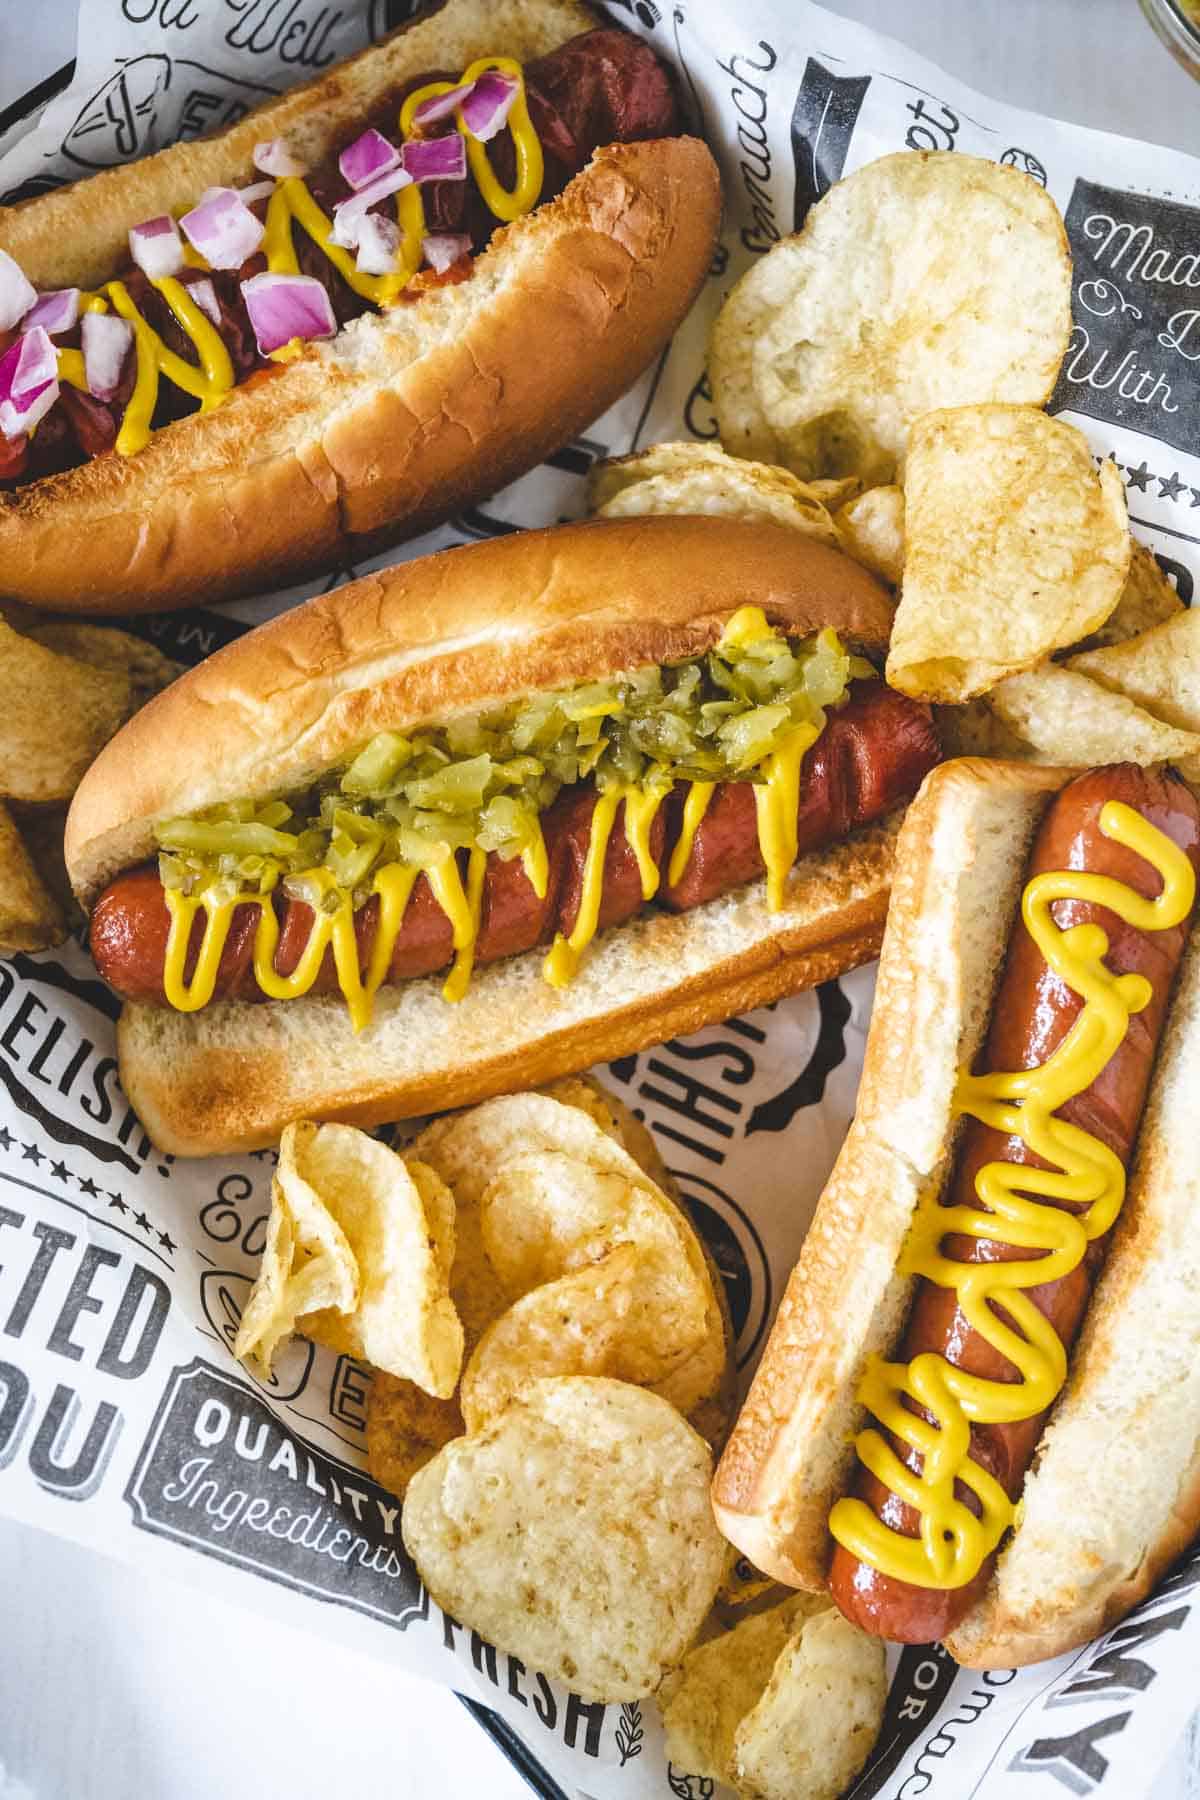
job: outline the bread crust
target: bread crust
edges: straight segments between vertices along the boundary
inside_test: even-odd
[[[0,564],[5,594],[59,610],[105,615],[224,600],[355,558],[428,528],[514,479],[604,411],[663,347],[690,304],[708,268],[719,219],[720,183],[711,154],[697,139],[679,137],[603,148],[559,197],[497,233],[465,283],[427,290],[414,303],[363,316],[297,360],[239,385],[216,411],[168,425],[134,458],[106,456],[0,496]],[[449,0],[446,6],[318,80],[253,113],[223,136],[182,145],[0,213],[0,242],[38,285],[94,284],[120,266],[129,222],[190,202],[205,185],[250,179],[253,144],[283,134],[311,161],[327,153],[388,89],[424,68],[463,64],[497,47],[487,0]],[[504,44],[523,58],[542,53],[598,21],[574,0],[525,0],[505,9]]]
[[[827,1513],[853,1471],[853,1438],[864,1417],[854,1398],[866,1357],[891,1351],[907,1317],[913,1284],[896,1274],[897,1257],[922,1194],[940,1191],[952,1165],[955,1135],[950,1104],[955,1072],[980,1046],[1016,911],[1028,848],[1049,798],[1077,772],[965,760],[942,765],[928,776],[902,827],[857,1117],[823,1194],[752,1387],[714,1479],[714,1512],[724,1533],[766,1573],[814,1591],[826,1586],[830,1554]],[[1159,1056],[1122,1217],[1025,1491],[1021,1523],[1002,1552],[989,1590],[947,1642],[954,1657],[971,1667],[1017,1667],[1073,1649],[1125,1616],[1200,1529],[1200,1331],[1191,1297],[1200,1274],[1200,1249],[1192,1250],[1200,1176],[1189,1156],[1200,1040],[1200,948],[1195,933]],[[1144,1353],[1156,1331],[1165,1366]]]
[[[284,1125],[297,1116],[340,1119],[366,1126],[471,1104],[498,1093],[525,1089],[690,1032],[832,978],[875,956],[882,937],[898,817],[798,862],[790,876],[783,912],[768,912],[763,881],[683,914],[650,913],[599,936],[567,989],[552,989],[541,977],[543,949],[477,970],[465,1000],[452,1007],[441,996],[442,977],[410,981],[377,995],[373,1024],[355,1037],[341,999],[303,999],[282,1004],[217,1003],[188,1016],[157,1007],[125,1006],[118,1030],[120,1082],[157,1147],[180,1156],[215,1154],[276,1143]]]
[[[255,799],[299,786],[348,757],[380,730],[404,730],[527,694],[630,668],[685,658],[711,647],[736,608],[750,601],[797,635],[832,624],[850,645],[880,656],[886,645],[892,606],[881,584],[840,552],[771,523],[707,518],[650,518],[569,525],[507,536],[386,569],[279,616],[218,652],[150,702],[110,742],[79,785],[66,825],[66,859],[73,886],[85,907],[111,877],[152,853],[154,823],[234,797]]]

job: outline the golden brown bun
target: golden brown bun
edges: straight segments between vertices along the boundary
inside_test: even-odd
[[[443,976],[410,981],[377,995],[373,1023],[356,1037],[340,997],[257,1004],[222,1002],[187,1015],[162,1007],[126,1005],[118,1029],[119,1074],[126,1094],[156,1146],[185,1157],[273,1145],[288,1121],[301,1116],[373,1124],[472,1104],[494,1094],[525,1089],[700,1028],[824,981],[875,956],[883,932],[896,820],[799,861],[791,874],[784,911],[769,913],[762,881],[681,915],[652,911],[597,938],[568,988],[556,992],[541,976],[544,949],[477,969],[465,999],[453,1006],[441,998]]]
[[[66,830],[66,858],[73,885],[86,907],[108,879],[152,853],[155,823],[232,798],[259,798],[304,785],[385,729],[404,730],[517,697],[626,669],[686,658],[710,648],[737,607],[750,601],[798,635],[832,624],[849,644],[880,656],[886,647],[892,606],[879,582],[841,553],[774,524],[720,519],[656,518],[571,525],[512,535],[392,567],[310,601],[233,642],[151,701],[106,746],[77,789]]]
[[[580,430],[616,399],[661,349],[686,311],[709,266],[719,218],[719,178],[709,151],[695,138],[674,138],[603,148],[560,197],[498,233],[466,282],[428,290],[415,303],[365,315],[278,372],[235,389],[217,410],[169,425],[133,458],[106,456],[0,496],[0,591],[59,611],[121,613],[233,598],[355,557],[421,531],[500,488]],[[256,112],[219,137],[179,144],[152,157],[0,212],[0,243],[41,287],[106,280],[127,259],[126,228],[140,218],[183,207],[208,185],[251,180],[253,144],[281,134],[312,162],[338,145],[389,89],[422,70],[464,64],[499,47],[492,0],[449,0],[445,8]],[[574,0],[518,0],[505,6],[501,47],[523,59],[539,54],[598,22]]]
[[[1075,772],[966,760],[943,765],[928,777],[901,831],[857,1114],[824,1193],[742,1413],[714,1478],[714,1506],[721,1529],[758,1567],[797,1586],[821,1589],[829,1566],[828,1512],[850,1478],[862,1415],[854,1395],[867,1357],[892,1351],[908,1314],[913,1284],[896,1273],[897,1259],[921,1194],[941,1190],[954,1151],[951,1100],[957,1068],[971,1063],[982,1042],[1018,905],[1028,850],[1047,803]],[[1200,1176],[1194,1155],[1194,1098],[1200,1078],[1200,935],[1195,933],[1158,1060],[1122,1218],[1023,1497],[1023,1519],[1001,1555],[987,1594],[948,1641],[952,1654],[970,1667],[1014,1667],[1052,1657],[1088,1641],[1136,1605],[1200,1527],[1200,1322],[1193,1299],[1200,1281]]]

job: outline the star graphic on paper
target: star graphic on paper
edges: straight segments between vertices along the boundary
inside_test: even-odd
[[[151,1229],[151,1222],[147,1216],[143,1213],[138,1213],[134,1215],[135,1222],[143,1230],[149,1232]]]
[[[114,1208],[123,1214],[128,1210],[128,1208],[122,1197],[113,1191],[109,1191],[108,1196],[108,1203],[110,1208]]]
[[[157,1235],[161,1246],[169,1252],[172,1252],[177,1246],[168,1233],[164,1231],[160,1231]]]
[[[81,1192],[90,1197],[98,1197],[100,1191],[94,1182],[89,1178],[77,1178]]]
[[[1144,492],[1148,491],[1148,482],[1152,479],[1157,479],[1148,468],[1144,459],[1142,464],[1136,469],[1128,465],[1126,469],[1128,487]]]
[[[5,1128],[0,1130],[0,1145],[6,1150],[12,1147],[14,1140],[10,1132]]]
[[[1166,478],[1156,477],[1159,482],[1159,497],[1175,501],[1186,489],[1186,484],[1180,479],[1177,471]]]
[[[1200,488],[1189,488],[1189,490],[1193,497],[1190,503],[1192,510],[1200,505]]]
[[[22,1144],[22,1160],[32,1161],[35,1165],[39,1165],[44,1159],[43,1155],[34,1144]]]
[[[69,1172],[64,1162],[57,1161],[52,1164],[52,1174],[59,1179],[65,1181],[69,1178]]]

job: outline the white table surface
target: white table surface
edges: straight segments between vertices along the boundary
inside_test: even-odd
[[[486,1796],[488,1800],[519,1800],[529,1789],[450,1693],[160,1579],[152,1582],[78,1548],[0,1521],[0,1800],[210,1800],[320,1800]],[[900,37],[983,92],[1063,117],[1200,152],[1200,92],[1156,40],[1131,0],[840,0],[834,9]],[[73,55],[75,0],[46,0],[38,7],[0,0],[0,107]],[[1168,1756],[1152,1800],[1196,1800],[1200,1795],[1200,1733],[1195,1722],[1183,1741]]]

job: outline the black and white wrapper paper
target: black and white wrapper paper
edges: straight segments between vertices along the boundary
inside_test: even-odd
[[[366,1369],[296,1340],[263,1386],[234,1362],[229,1350],[262,1247],[274,1155],[178,1164],[155,1153],[119,1089],[114,1051],[115,1004],[75,944],[0,964],[0,1512],[152,1569],[155,1565],[472,1694],[516,1727],[548,1795],[710,1797],[713,1784],[667,1763],[654,1705],[588,1706],[444,1617],[424,1593],[401,1547],[398,1506],[362,1469]],[[705,290],[663,361],[585,435],[483,507],[379,562],[580,514],[589,465],[659,439],[717,435],[702,365],[709,326],[725,292],[843,173],[901,147],[966,151],[1023,167],[1048,187],[1066,217],[1075,261],[1075,330],[1051,408],[1074,420],[1125,475],[1132,519],[1190,600],[1200,557],[1200,162],[993,103],[899,46],[802,0],[623,0],[607,10],[674,64],[688,110],[720,159],[727,208],[722,239]],[[813,993],[614,1064],[605,1077],[647,1118],[726,1280],[746,1380],[852,1112],[873,980],[867,969]],[[1040,1800],[1049,1795],[1141,1795],[1197,1702],[1200,1558],[1193,1556],[1125,1624],[1078,1654],[1025,1671],[960,1672],[937,1647],[894,1652],[886,1722],[873,1760],[853,1792],[896,1800]],[[31,126],[11,128],[0,150],[0,198],[21,198],[217,126],[362,45],[405,16],[403,4],[358,0],[82,0],[76,77]],[[225,609],[135,622],[171,655],[194,662],[257,621],[377,563]]]

